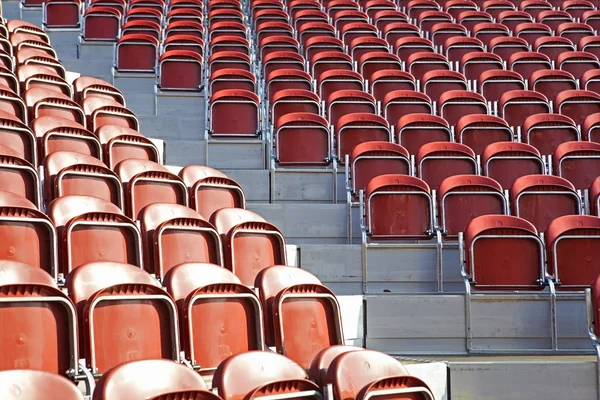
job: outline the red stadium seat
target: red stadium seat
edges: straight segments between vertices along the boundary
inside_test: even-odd
[[[531,47],[539,37],[547,37],[552,36],[552,29],[548,26],[541,23],[537,23],[530,22],[526,23],[521,23],[516,26],[513,33],[515,37],[519,37],[525,39]]]
[[[525,79],[529,79],[534,72],[542,70],[552,70],[552,63],[549,57],[542,53],[528,52],[518,52],[513,54],[512,54],[508,60],[508,67],[513,71],[517,72],[522,75]]]
[[[567,142],[559,145],[554,152],[552,157],[553,165],[553,174],[567,179],[574,185],[576,189],[588,189],[598,174],[597,172],[600,167],[600,144],[593,142]]]
[[[398,120],[395,131],[397,142],[407,149],[409,153],[415,155],[422,146],[428,143],[435,142],[451,142],[451,132],[447,121],[440,117],[432,115],[419,113],[414,113],[405,115]]]
[[[429,39],[417,37],[404,37],[406,38],[401,38],[396,41],[393,46],[394,52],[401,60],[406,60],[413,54],[419,52],[434,52],[433,43]]]
[[[147,160],[159,163],[161,161],[158,149],[152,142],[133,129],[115,125],[104,125],[96,130],[96,134],[103,149],[103,159],[108,167],[112,169],[121,161],[129,158],[136,159]]]
[[[577,90],[577,81],[570,72],[559,70],[538,70],[531,75],[529,80],[531,89],[541,93],[549,99],[555,99],[559,93],[568,90]]]
[[[354,71],[340,70],[329,70],[321,74],[317,83],[318,92],[321,98],[326,99],[333,93],[339,90],[364,90],[364,80],[362,75]]]
[[[319,80],[322,73],[329,70],[338,70],[342,69],[350,71],[354,71],[354,66],[352,58],[347,54],[335,51],[323,51],[325,52],[320,52],[314,55],[310,61],[310,71],[313,78]]]
[[[411,175],[411,165],[409,153],[406,149],[397,144],[384,141],[370,141],[355,146],[349,160],[349,168],[351,183],[351,190],[354,196],[358,195],[359,191],[365,189],[370,180],[380,175],[391,174],[398,174]]]
[[[403,71],[402,63],[398,56],[385,52],[378,51],[380,52],[370,52],[362,55],[358,63],[358,71],[362,74],[365,79],[371,79],[371,76],[378,71],[385,70],[396,70]]]
[[[262,59],[263,75],[268,77],[273,71],[281,69],[292,70],[296,70],[304,72],[305,66],[305,60],[301,55],[291,51],[273,51],[265,54]]]
[[[438,114],[445,119],[450,126],[456,126],[461,117],[468,115],[488,115],[488,106],[485,98],[479,94],[465,90],[452,90],[446,92],[440,96],[438,104]]]
[[[323,395],[317,385],[307,379],[306,373],[302,367],[282,355],[270,352],[255,351],[236,355],[229,358],[219,365],[215,373],[212,386],[217,389],[219,396],[224,399],[233,400],[254,400],[266,395],[300,398],[317,398]]]
[[[139,121],[136,115],[131,111],[115,100],[96,96],[91,96],[82,101],[82,107],[87,119],[87,126],[90,131],[95,131],[103,125],[117,125],[139,131]]]
[[[406,61],[408,70],[417,80],[421,80],[426,72],[434,70],[451,70],[450,65],[445,56],[435,53],[421,52],[412,54]]]
[[[546,55],[552,60],[556,60],[559,55],[565,52],[575,51],[575,47],[573,43],[568,39],[564,37],[554,36],[546,36],[536,39],[533,45],[533,51],[541,53]]]
[[[72,382],[65,378],[48,372],[23,369],[16,369],[0,372],[0,397],[7,399],[12,398],[16,392],[17,396],[34,400],[43,398],[49,400],[83,400],[84,398],[80,390]]]
[[[478,82],[481,94],[490,102],[498,102],[503,94],[508,91],[515,90],[525,90],[526,86],[523,77],[518,72],[507,70],[490,70],[482,73],[478,78]]]
[[[405,239],[412,240],[425,240],[433,237],[434,231],[433,199],[431,198],[429,186],[422,180],[411,176],[392,174],[376,176],[368,183],[365,193],[365,225],[368,237],[374,241],[399,240]]]
[[[23,99],[28,110],[28,122],[36,118],[43,116],[51,116],[69,119],[84,125],[86,124],[86,119],[83,110],[68,96],[54,90],[48,90],[37,87],[27,90],[23,95]],[[1,91],[0,97],[3,97]]]
[[[481,215],[496,214],[508,214],[508,204],[499,183],[488,177],[473,175],[456,175],[444,179],[439,186],[438,195],[438,214],[440,228],[447,239],[456,239],[459,232],[464,232],[467,225],[471,220]]]
[[[226,136],[256,137],[259,133],[260,117],[260,98],[255,94],[245,90],[222,90],[213,94],[210,99],[209,119],[209,132],[213,137]]]
[[[348,114],[357,113],[365,113],[376,114],[377,108],[376,110],[375,99],[369,94],[361,91],[351,90],[343,90],[332,93],[326,102],[328,122],[337,128],[338,122],[340,118]]]
[[[511,142],[513,139],[513,132],[505,121],[498,117],[490,115],[465,115],[458,120],[455,131],[455,141],[466,145],[472,149],[475,153],[481,155],[486,147],[492,143],[501,142]]]
[[[540,153],[545,155],[552,154],[558,145],[565,142],[580,140],[580,133],[574,122],[571,118],[557,114],[537,114],[529,117],[524,121],[523,128],[523,142],[530,144],[538,149]]]
[[[589,287],[596,278],[600,272],[598,239],[600,239],[600,218],[591,216],[576,215],[560,217],[551,222],[547,230],[546,238],[548,257],[548,271],[557,282],[557,290],[583,290]]]
[[[582,38],[590,36],[595,36],[593,28],[587,24],[571,22],[572,23],[563,23],[558,26],[556,30],[556,35],[570,39],[574,43],[579,43]]]
[[[188,206],[188,201],[187,188],[184,182],[176,175],[172,173],[165,167],[152,161],[135,159],[127,159],[122,161],[115,167],[115,171],[122,183],[126,194],[127,211],[126,213],[130,218],[137,219],[141,210],[147,205],[155,203],[163,203],[178,204]]]
[[[257,78],[253,73],[245,70],[232,68],[222,69],[218,70],[211,75],[209,82],[208,93],[216,93],[222,90],[245,90],[251,92],[256,92]]]
[[[514,182],[510,191],[511,198],[512,214],[531,222],[539,232],[545,231],[553,219],[566,215],[576,215],[581,214],[583,209],[580,198],[576,191],[574,186],[567,180],[556,176],[546,175],[527,175],[519,178]]]
[[[251,61],[249,56],[242,53],[236,52],[220,52],[210,56],[208,60],[208,71],[212,74],[219,70],[224,69],[230,69],[232,68],[245,70],[249,72],[251,71]]]
[[[189,190],[189,199],[190,206],[206,219],[210,218],[213,212],[221,208],[229,207],[246,208],[246,202],[244,192],[239,184],[221,172],[206,166],[192,165],[188,165],[179,172],[179,176],[184,182]]]
[[[385,95],[382,105],[383,114],[386,120],[391,121],[398,121],[405,116],[412,114],[432,114],[434,113],[432,101],[426,94],[420,92],[405,90],[394,90]]]
[[[255,277],[261,269],[274,265],[286,265],[286,254],[285,239],[282,233],[273,225],[267,222],[260,216],[250,211],[236,208],[221,208],[211,215],[210,220],[221,236],[225,255],[226,267],[236,275],[244,285],[253,286]]]
[[[473,219],[467,226],[464,237],[464,270],[468,277],[471,287],[476,290],[541,290],[545,281],[544,250],[543,245],[534,226],[526,220],[517,217],[506,215],[485,215]]]
[[[600,138],[596,135],[598,135],[595,131],[600,128],[600,113],[596,113],[588,116],[584,121],[582,128],[583,140],[587,141],[600,143]]]
[[[353,351],[360,351],[365,350],[361,347],[340,345],[334,345],[320,351],[317,354],[314,358],[309,369],[309,377],[320,387],[325,387],[328,370],[331,364],[336,357],[342,354]]]
[[[593,114],[600,112],[600,94],[591,91],[581,90],[567,90],[560,93],[556,96],[555,103],[556,112],[569,117],[578,125],[582,124],[587,116]]]
[[[36,138],[29,128],[24,124],[22,119],[18,118],[15,114],[2,110],[2,99],[1,101],[2,91],[0,87],[0,145],[5,146],[13,150],[21,158],[27,161],[33,165],[37,165],[37,155]]]
[[[479,23],[473,27],[472,33],[472,37],[476,38],[482,41],[483,45],[489,46],[494,38],[501,37],[507,37],[511,35],[507,27],[504,25],[496,23]],[[494,16],[494,14],[488,9],[483,10],[488,12]],[[513,5],[507,1],[503,3],[506,3]]]
[[[475,25],[479,23],[492,23],[493,19],[492,15],[484,11],[471,11],[467,10],[462,12],[456,16],[456,21],[467,28],[470,31],[472,31]]]
[[[421,82],[422,90],[432,101],[437,102],[443,93],[454,90],[468,90],[468,84],[464,75],[458,72],[452,71],[433,70],[435,71],[430,71],[424,74]]]
[[[521,127],[528,116],[536,114],[550,113],[550,108],[548,100],[543,94],[537,92],[521,90],[514,90],[507,92],[501,96],[498,108],[499,114],[509,125],[515,129]]]
[[[344,339],[341,321],[341,313],[339,304],[334,294],[319,281],[314,275],[297,267],[279,266],[272,266],[261,271],[256,278],[255,285],[259,290],[265,317],[265,337],[267,345],[275,346],[276,350],[297,363],[305,369],[309,368],[310,364],[317,352],[332,345],[342,344]],[[308,336],[312,337],[310,341],[305,341]]]
[[[82,37],[87,41],[116,41],[120,33],[120,27],[121,11],[109,6],[95,6],[86,10],[83,16],[82,21],[83,28],[82,31]]]
[[[523,26],[518,29],[516,29],[518,25],[528,23],[533,23],[534,21],[531,15],[524,11],[507,10],[499,13],[498,18],[498,22],[506,26],[518,36],[522,36],[517,33],[523,32],[525,26]]]
[[[157,59],[157,55],[159,44],[158,39],[146,34],[128,34],[118,39],[116,47],[116,70],[123,72],[154,72],[156,67]]]
[[[274,130],[275,161],[279,166],[294,165],[328,165],[332,159],[331,136],[328,123],[324,118],[314,113],[302,112],[291,112],[277,119]]]
[[[50,203],[53,199],[68,195],[82,195],[96,197],[106,200],[124,209],[123,192],[119,178],[105,164],[93,157],[79,153],[61,151],[52,153],[45,159],[44,164],[46,204]]]
[[[74,96],[74,100],[80,104],[88,97],[102,97],[109,100],[113,100],[124,106],[126,105],[124,96],[120,90],[107,82],[100,79],[87,76],[81,76],[73,81]]]
[[[431,187],[437,189],[444,179],[451,176],[458,175],[478,175],[478,166],[475,154],[472,149],[460,143],[442,142],[432,142],[422,146],[416,155],[416,175],[424,181]]]
[[[416,91],[416,82],[413,76],[407,72],[395,70],[381,70],[372,74],[369,82],[370,84],[370,91],[378,102],[382,102],[387,94],[388,93],[397,90],[401,90]]]
[[[104,374],[110,369],[130,359],[134,353],[136,360],[163,359],[172,359],[179,362],[179,343],[176,305],[167,292],[162,290],[155,280],[141,268],[127,264],[107,262],[95,262],[80,266],[72,271],[67,277],[66,286],[79,314],[79,324],[83,333],[81,345],[88,367],[100,374]],[[134,340],[130,340],[132,332],[144,332]]]
[[[61,271],[65,276],[78,266],[89,262],[102,261],[124,262],[142,267],[142,239],[138,228],[134,222],[123,215],[121,210],[115,205],[105,200],[93,197],[69,195],[56,199],[49,205],[47,213],[56,227],[60,239]]]
[[[58,151],[70,151],[85,154],[102,160],[102,150],[101,145],[97,137],[91,132],[87,130],[80,124],[71,120],[47,116],[43,116],[34,120],[32,124],[32,129],[37,138],[38,144],[38,161],[40,164],[48,154]]]
[[[381,32],[381,36],[390,44],[393,45],[399,40],[405,38],[417,38],[421,37],[419,28],[415,25],[411,23],[405,22],[394,22],[387,24]]]
[[[7,146],[0,144],[0,186],[6,191],[25,198],[33,203],[40,210],[42,205],[41,203],[40,180],[37,171],[33,165],[22,158],[18,152]]]
[[[198,91],[202,89],[204,80],[203,77],[203,60],[202,56],[195,52],[187,50],[169,50],[160,55],[158,62],[159,89],[164,90],[191,90]]]
[[[517,178],[527,175],[540,174],[545,174],[545,164],[538,150],[534,147],[525,143],[513,142],[497,142],[489,145],[485,148],[481,159],[482,175],[487,176],[492,178],[501,184],[503,188],[509,189]]]
[[[264,349],[264,343],[262,323],[262,307],[259,299],[251,289],[241,284],[238,278],[225,268],[213,264],[191,263],[183,263],[169,270],[165,276],[164,284],[178,306],[183,350],[188,360],[193,360],[193,366],[203,375],[213,373],[219,364],[230,356],[248,351]],[[227,335],[222,335],[223,329],[227,330]]]
[[[370,350],[347,352],[339,355],[332,361],[328,369],[326,379],[327,384],[331,384],[334,396],[349,400],[356,400],[361,398],[386,394],[395,398],[403,398],[419,400],[430,400],[434,398],[432,393],[428,386],[420,379],[409,375],[405,367],[397,360],[385,354]]]
[[[37,399],[40,390],[44,391],[44,398],[65,399],[82,399],[81,394],[73,383],[60,381],[60,386],[70,385],[72,389],[63,393],[51,391],[59,389],[48,381],[40,388],[31,381],[34,376],[41,376],[42,372],[51,373],[54,381],[59,378],[56,374],[64,374],[68,371],[77,371],[78,347],[77,317],[74,305],[58,287],[52,277],[40,269],[29,265],[14,261],[2,260],[0,264],[0,297],[2,301],[0,316],[4,322],[0,344],[0,397],[5,398],[14,398],[16,388],[18,397]],[[26,381],[21,381],[17,375],[22,373],[30,375]],[[23,343],[14,340],[19,337],[28,339]],[[29,371],[18,371],[14,368],[21,368]],[[74,392],[79,392],[79,397],[74,397]],[[48,390],[57,396],[52,398]]]
[[[556,59],[556,66],[560,69],[570,72],[577,79],[581,79],[585,72],[592,70],[598,70],[600,67],[600,62],[595,54],[580,51],[578,52],[562,52]]]
[[[518,37],[510,36],[512,37],[502,36],[491,39],[488,45],[488,50],[502,57],[502,59],[506,61],[509,60],[512,55],[519,52],[526,52],[530,51],[529,45],[526,40]]]
[[[342,116],[338,120],[335,127],[335,135],[338,153],[338,160],[343,163],[346,155],[350,155],[355,147],[362,143],[370,141],[392,141],[391,131],[388,122],[380,116],[367,113],[351,113]]]
[[[474,52],[463,55],[460,61],[459,66],[463,75],[470,80],[478,80],[481,74],[487,71],[494,70],[504,70],[504,64],[502,58],[497,54],[485,52]]]
[[[142,398],[155,400],[169,398],[189,398],[197,400],[219,400],[218,396],[210,392],[201,376],[194,371],[184,365],[167,360],[140,360],[136,360],[123,363],[109,370],[98,382],[93,394],[92,400],[107,400],[115,398]]]
[[[269,119],[271,125],[276,125],[280,118],[291,113],[302,112],[314,114],[316,116],[321,115],[321,102],[319,96],[312,91],[300,89],[285,89],[276,91],[270,103],[271,107]]]
[[[219,235],[213,226],[194,210],[177,204],[153,203],[143,208],[138,217],[144,244],[144,266],[147,271],[162,280],[166,273],[175,266],[184,263],[209,263],[223,265],[222,247]]]

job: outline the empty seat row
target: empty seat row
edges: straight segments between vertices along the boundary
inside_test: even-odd
[[[67,276],[66,285],[68,296],[58,289],[51,276],[38,268],[17,262],[1,261],[0,266],[3,273],[0,282],[3,304],[0,313],[4,321],[10,322],[5,328],[5,341],[0,342],[0,370],[19,368],[39,370],[65,375],[74,380],[82,380],[87,368],[97,378],[113,367],[131,359],[166,359],[184,361],[204,375],[210,375],[223,360],[230,356],[252,350],[263,350],[269,345],[307,369],[317,352],[332,345],[343,344],[341,314],[336,297],[311,274],[296,267],[275,266],[261,270],[255,282],[260,297],[228,270],[214,264],[184,263],[170,270],[165,279],[165,289],[147,273],[134,265],[111,262],[93,262],[77,267]],[[18,348],[11,337],[27,337],[28,341]],[[80,358],[86,359],[85,369],[79,368],[75,362]]]
[[[129,361],[113,368],[99,381],[92,398],[96,400],[106,400],[115,398],[150,399],[178,398],[182,397],[206,400],[229,399],[233,400],[256,399],[267,393],[275,399],[281,399],[293,396],[312,399],[320,399],[327,390],[331,390],[334,396],[351,400],[384,394],[392,394],[418,400],[433,400],[434,396],[427,383],[411,375],[401,362],[385,354],[351,346],[331,346],[320,352],[314,359],[308,373],[301,366],[278,354],[260,351],[252,351],[232,356],[220,364],[213,380],[213,390],[209,391],[207,384],[200,376],[185,366],[166,360]],[[9,393],[15,387],[32,400],[46,399],[79,400],[84,398],[74,385],[60,376],[38,371],[15,370],[0,372],[0,394]]]

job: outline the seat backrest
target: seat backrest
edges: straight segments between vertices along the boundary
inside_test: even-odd
[[[252,286],[259,271],[273,265],[286,265],[287,261],[284,235],[275,226],[267,222],[259,215],[248,210],[233,208],[222,208],[213,213],[210,220],[221,236],[225,255],[226,267],[234,273],[244,285]]]
[[[219,365],[213,378],[212,386],[217,389],[220,397],[224,400],[241,400],[258,388],[268,384],[280,381],[294,381],[299,380],[304,381],[307,377],[306,372],[297,364],[285,357],[277,353],[258,351],[253,351],[236,355],[229,358]]]
[[[465,145],[459,143],[445,142],[432,142],[422,146],[417,153],[415,161],[416,165],[416,175],[425,181],[432,189],[437,189],[443,180],[449,176],[467,174],[478,175],[478,165],[474,151]]]
[[[127,159],[122,161],[115,167],[115,171],[126,189],[127,205],[127,215],[136,220],[140,212],[144,207],[150,204],[159,202],[184,205],[187,206],[188,202],[188,197],[187,188],[184,182],[176,175],[172,173],[164,166],[149,160]]]
[[[89,155],[102,160],[102,149],[98,138],[91,132],[82,125],[74,121],[62,118],[48,116],[44,116],[35,119],[32,124],[32,129],[38,140],[39,145],[38,160],[39,164],[50,153],[58,151],[71,151]]]
[[[417,113],[402,116],[397,122],[395,132],[397,142],[407,149],[410,154],[416,154],[423,145],[433,142],[438,142],[451,141],[451,132],[447,121],[443,118],[429,114]]]
[[[202,375],[211,374],[223,360],[232,355],[254,350],[264,350],[263,319],[262,307],[257,295],[248,287],[241,284],[239,279],[225,268],[213,264],[193,263],[184,263],[170,269],[164,279],[165,285],[177,303],[181,323],[182,349]]]
[[[361,347],[342,345],[334,345],[320,351],[317,354],[314,358],[309,369],[309,377],[320,387],[324,387],[326,384],[328,370],[331,364],[336,357],[342,354],[353,351],[360,351],[365,350]]]
[[[438,203],[439,223],[447,238],[456,238],[459,232],[464,232],[468,222],[480,215],[495,214],[509,214],[508,205],[501,186],[491,178],[475,175],[456,175],[444,179],[440,185],[438,192]]]
[[[365,193],[366,224],[371,240],[404,239],[414,240],[416,238],[426,239],[431,237],[434,223],[433,210],[433,203],[428,185],[420,179],[411,176],[392,174],[376,176],[368,183]]]
[[[115,125],[104,125],[97,129],[95,133],[104,149],[102,158],[107,166],[112,169],[120,162],[129,158],[154,161],[158,163],[161,162],[159,150],[154,143],[135,130],[126,127]]]
[[[506,215],[484,215],[473,219],[467,226],[464,237],[464,249],[465,271],[469,276],[473,289],[496,290],[542,290],[545,277],[543,245],[534,226],[526,220],[517,217]]]
[[[589,188],[595,178],[600,167],[600,144],[593,142],[582,142],[573,141],[563,143],[558,146],[554,152],[552,157],[553,167],[553,174],[567,179],[574,185],[576,189],[581,190]]]
[[[544,232],[553,219],[564,215],[581,214],[583,209],[580,198],[572,184],[564,178],[548,175],[529,175],[518,178],[513,184],[510,191],[511,197],[512,214],[529,221],[534,225],[539,232]]]
[[[98,197],[111,202],[123,209],[124,207],[121,183],[117,175],[98,159],[81,153],[62,151],[58,151],[47,156],[44,162],[45,184],[46,199],[47,203],[56,198],[66,195],[84,195]]]
[[[137,360],[121,364],[108,371],[97,383],[93,395],[93,400],[107,400],[115,398],[144,399],[171,391],[190,390],[199,390],[204,391],[208,390],[206,384],[200,375],[184,365],[167,360]]]
[[[477,154],[481,155],[486,147],[491,143],[502,142],[509,142],[513,140],[513,132],[505,121],[498,117],[490,115],[467,115],[459,118],[455,131],[455,141],[467,145]]]
[[[80,322],[83,338],[83,353],[90,368],[97,369],[100,374],[115,366],[128,360],[134,353],[137,359],[172,359],[179,362],[179,336],[176,305],[172,299],[149,274],[139,267],[127,264],[107,262],[93,262],[78,267],[67,276],[66,286],[79,311]],[[131,340],[131,332],[145,332],[140,336],[136,334],[137,340]],[[106,352],[107,347],[112,351]]]
[[[550,223],[546,232],[548,272],[561,284],[556,287],[560,290],[583,290],[589,287],[600,273],[600,218],[594,216],[576,215],[558,217]]]
[[[61,376],[47,372],[22,369],[18,370],[0,371],[0,397],[7,400],[20,397],[32,400],[83,400],[84,398],[80,390],[69,380]]]
[[[401,362],[386,354],[371,350],[345,352],[339,355],[331,362],[327,373],[326,382],[333,385],[333,393],[336,398],[345,399],[357,399],[361,391],[370,384],[383,378],[400,377],[409,376],[409,372],[401,363]]]
[[[61,260],[61,272],[66,275],[72,270],[80,265],[97,261],[107,261],[127,263],[142,267],[142,242],[139,230],[135,222],[123,215],[122,211],[115,205],[105,200],[89,196],[69,195],[55,199],[48,207],[47,213],[56,227],[61,240],[60,256]]]
[[[276,310],[272,309],[276,297],[283,289],[298,284],[315,284],[320,285],[321,283],[319,279],[308,271],[296,267],[282,266],[271,266],[260,271],[255,280],[255,285],[259,290],[261,302],[263,306],[265,318],[265,338],[268,346],[273,346],[275,342],[274,335],[273,314]]]
[[[355,146],[350,157],[350,163],[349,167],[351,176],[351,188],[354,195],[356,196],[360,190],[364,190],[371,179],[377,176],[387,174],[403,174],[410,175],[411,171],[410,155],[405,148],[395,143],[378,141],[372,141],[359,144]]]
[[[209,263],[221,265],[223,260],[220,237],[213,226],[192,209],[178,204],[162,203],[152,203],[143,208],[140,212],[138,218],[141,224],[141,228],[144,244],[144,264],[146,271],[155,275],[161,279],[168,270],[182,263],[194,262]]]
[[[77,368],[78,346],[77,319],[74,305],[63,292],[58,289],[53,277],[37,267],[13,261],[1,261],[0,266],[0,319],[4,322],[0,347],[4,349],[0,353],[0,371],[13,369],[17,366],[31,370],[45,371],[54,374],[64,374],[71,368]],[[6,372],[0,372],[0,395],[4,398],[13,398],[15,385],[24,384],[21,392],[16,392],[28,398],[36,398],[32,389],[37,387],[33,382],[21,382],[19,377],[15,376],[14,380],[1,377]],[[20,337],[28,339],[20,344],[13,339]],[[55,397],[70,399],[68,390],[64,396]]]
[[[501,184],[503,188],[509,189],[515,180],[521,176],[545,173],[545,165],[538,150],[532,146],[525,143],[511,142],[498,142],[488,145],[484,150],[481,160],[482,175],[492,178]]]
[[[537,114],[529,117],[524,121],[522,135],[523,141],[537,148],[544,155],[552,154],[559,144],[570,141],[576,141],[580,139],[580,133],[573,120],[567,116],[556,114]]]
[[[221,208],[230,207],[245,208],[246,204],[244,192],[241,186],[222,172],[206,166],[194,165],[185,166],[179,173],[179,177],[184,181],[189,190],[190,207],[194,208],[198,213],[206,219],[209,219],[213,212]]]

